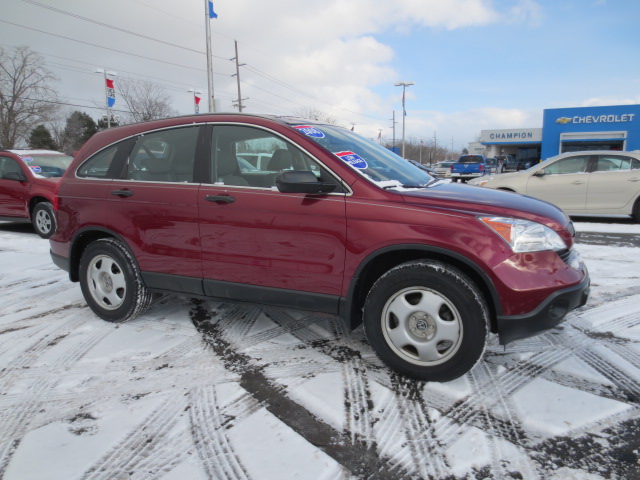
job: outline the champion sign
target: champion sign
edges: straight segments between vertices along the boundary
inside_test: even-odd
[[[353,167],[359,169],[367,169],[368,167],[367,161],[355,153],[350,151],[342,151],[340,152],[334,152],[334,154]]]
[[[106,82],[107,98],[108,107],[113,107],[116,101],[115,89],[114,84],[114,80],[112,79],[106,78]]]
[[[586,124],[609,123],[621,123],[632,122],[635,116],[634,112],[629,114],[615,115],[617,114],[602,115],[592,116],[594,115],[566,117],[560,117],[554,122],[560,124],[566,124],[570,123],[577,124]]]

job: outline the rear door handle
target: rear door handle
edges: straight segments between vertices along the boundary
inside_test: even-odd
[[[115,196],[125,197],[128,197],[133,195],[133,192],[129,190],[114,190],[110,193]]]
[[[636,182],[640,181],[640,178],[636,177],[633,177],[631,178],[627,180],[631,182]]]
[[[212,195],[207,195],[204,199],[210,202],[222,204],[227,204],[235,202],[235,198],[229,195],[218,195],[220,196]]]
[[[575,180],[577,181],[573,181],[572,184],[575,185],[580,185],[584,183],[582,180]]]

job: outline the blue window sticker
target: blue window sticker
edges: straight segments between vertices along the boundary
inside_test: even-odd
[[[33,157],[27,156],[25,157],[21,157],[23,161],[28,163],[33,161]]]
[[[31,170],[36,173],[40,173],[42,170],[40,166],[30,166]]]
[[[355,153],[350,151],[342,151],[340,152],[334,152],[334,154],[353,167],[359,169],[367,169],[368,167],[367,161]]]
[[[299,125],[293,127],[301,132],[306,135],[315,138],[324,138],[325,136],[323,132],[312,126],[306,125]]]

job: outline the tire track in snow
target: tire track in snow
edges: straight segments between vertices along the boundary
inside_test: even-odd
[[[209,386],[193,390],[190,395],[190,415],[192,436],[200,459],[210,479],[241,480],[249,480],[249,477],[227,436],[225,425],[230,419],[222,410],[219,400],[216,395],[215,386]],[[250,408],[255,410],[257,402],[253,401]]]
[[[143,474],[150,478],[158,478],[160,473],[166,473],[188,456],[188,451],[191,446],[190,439],[185,429],[183,434],[176,435],[172,432],[179,422],[187,406],[184,395],[175,395],[171,394],[128,434],[91,466],[85,472],[81,477],[82,480],[110,480],[129,477],[130,472],[136,471],[136,475]]]
[[[201,301],[194,300],[192,318],[194,323],[216,355],[222,358],[226,368],[240,375],[240,386],[246,390],[274,416],[305,439],[328,455],[358,478],[395,479],[405,478],[406,472],[400,471],[392,466],[387,459],[365,443],[358,440],[352,441],[350,437],[320,420],[284,394],[282,386],[276,384],[261,372],[261,367],[254,366],[250,357],[238,351],[233,344],[226,340],[220,324],[212,320]]]
[[[61,356],[54,360],[53,364],[47,369],[52,375],[41,375],[34,378],[24,391],[18,394],[19,398],[14,404],[14,408],[4,411],[0,416],[0,437],[4,440],[0,445],[0,478],[2,475],[22,438],[28,431],[36,415],[43,405],[47,405],[48,394],[58,382],[57,372],[66,371],[70,366],[75,364],[99,341],[103,338],[105,332],[97,332],[92,335],[85,337]],[[47,334],[39,339],[19,357],[0,372],[0,380],[7,391],[15,382],[25,378],[19,374],[23,370],[31,367],[41,356],[60,342],[64,341],[74,328],[84,321],[75,313],[70,319],[54,328]]]

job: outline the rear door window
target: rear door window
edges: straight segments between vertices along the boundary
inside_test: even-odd
[[[164,130],[143,135],[138,138],[132,150],[128,160],[127,179],[143,181],[191,183],[194,181],[194,168],[198,136],[200,126]]]

